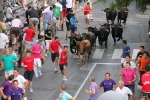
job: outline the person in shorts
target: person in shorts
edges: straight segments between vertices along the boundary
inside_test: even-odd
[[[56,37],[54,39],[50,44],[50,48],[52,61],[53,63],[55,60],[55,67],[54,72],[58,72],[58,69],[57,69],[59,62],[58,64],[59,52],[59,48],[60,46],[62,50],[63,48],[60,42],[59,43],[59,39],[60,38]]]
[[[64,46],[64,48],[60,55],[60,60],[59,64],[60,68],[63,78],[63,80],[67,80],[66,77],[66,68],[68,64],[68,57],[69,53],[68,50],[68,46]]]
[[[127,41],[126,40],[122,40],[122,52],[123,50],[121,57],[121,65],[123,69],[123,64],[126,60],[126,56],[130,54],[130,48],[127,44]]]
[[[50,23],[45,31],[45,40],[46,46],[45,55],[46,57],[49,49],[49,44],[51,43],[52,39],[52,31]]]
[[[36,34],[36,31],[32,28],[32,24],[30,24],[29,27],[24,29],[23,32],[26,33],[25,39],[24,44],[25,42],[25,48],[26,50],[30,50],[32,46],[33,39]]]
[[[90,6],[90,2],[88,2],[86,6],[84,8],[84,12],[85,20],[87,28],[90,26],[90,14],[91,10]]]
[[[81,5],[82,0],[76,0],[76,8],[80,7],[78,8],[82,9],[83,7]]]
[[[32,52],[28,51],[27,50],[26,55],[22,60],[22,64],[21,64],[24,68],[25,72],[24,70],[24,77],[28,82],[29,84],[30,82],[30,92],[33,92],[32,83],[32,81],[34,73],[34,64],[35,66],[34,62],[34,58],[31,57],[31,53]]]

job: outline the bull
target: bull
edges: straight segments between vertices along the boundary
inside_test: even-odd
[[[124,25],[126,25],[126,21],[128,16],[128,9],[129,8],[126,7],[122,8],[122,9],[118,11],[118,16],[117,20],[118,18],[118,23],[120,23],[121,24],[121,20],[123,20],[122,24],[123,22]]]
[[[123,31],[123,29],[122,25],[117,23],[118,24],[111,25],[112,31],[111,31],[113,39],[114,39],[114,44],[116,44],[116,38],[118,38],[117,41],[120,41],[118,40],[123,39],[122,35]]]
[[[107,12],[106,13],[106,19],[109,24],[109,20],[111,20],[111,22],[113,25],[117,15],[117,11],[116,10],[112,11],[108,8],[105,9],[101,11]]]
[[[77,46],[75,40],[77,41],[81,41],[82,39],[80,35],[81,34],[75,34],[73,35],[72,35],[69,37],[70,41],[70,51],[72,54],[76,54],[77,52]]]
[[[78,47],[78,55],[79,59],[78,60],[78,64],[80,64],[80,55],[83,55],[82,59],[82,63],[86,63],[86,61],[87,57],[86,57],[88,53],[88,59],[89,61],[89,57],[91,53],[92,48],[91,44],[92,43],[88,40],[77,41],[75,40]]]

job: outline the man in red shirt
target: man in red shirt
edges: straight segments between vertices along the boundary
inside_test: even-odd
[[[55,62],[55,67],[54,72],[58,72],[58,68],[57,70],[58,64],[59,52],[59,48],[60,46],[62,50],[63,48],[60,42],[59,43],[59,38],[57,37],[56,36],[52,42],[51,42],[49,47],[50,47],[51,54],[52,62],[56,61]]]
[[[67,80],[66,77],[66,69],[68,62],[68,57],[69,53],[68,50],[68,46],[64,46],[64,48],[60,55],[60,60],[59,64],[61,72],[63,76],[63,80]]]
[[[91,10],[90,6],[90,2],[88,2],[86,6],[84,8],[84,14],[87,27],[89,27],[90,23],[90,14]]]
[[[150,100],[150,66],[146,66],[145,69],[146,73],[143,74],[141,79],[142,85],[142,96],[141,100],[146,100],[147,95],[148,96],[148,100]]]
[[[30,83],[30,92],[33,92],[32,85],[32,81],[34,73],[34,64],[35,66],[34,62],[34,58],[31,57],[31,52],[29,51],[26,52],[26,57],[23,58],[21,66],[22,65],[23,66],[25,71],[24,74],[24,78],[29,81],[27,82]]]
[[[35,30],[33,29],[31,24],[30,23],[29,27],[24,29],[23,32],[26,33],[25,40],[25,48],[26,50],[30,50],[32,46],[33,39],[36,34]]]

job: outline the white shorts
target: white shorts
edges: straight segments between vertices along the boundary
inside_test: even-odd
[[[13,75],[13,70],[9,70],[11,71],[5,71],[5,78],[7,78],[11,75]]]
[[[126,58],[121,58],[121,63],[124,63],[126,60]]]
[[[37,67],[42,67],[41,63],[41,59],[39,58],[34,58],[34,63],[36,66]]]
[[[46,44],[46,49],[49,49],[49,46],[52,41],[53,40],[45,40]]]
[[[90,14],[84,15],[85,17],[85,19],[89,19],[90,18]]]

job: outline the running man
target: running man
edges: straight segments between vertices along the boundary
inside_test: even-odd
[[[84,8],[84,13],[86,25],[87,29],[90,25],[90,14],[91,10],[90,6],[90,2],[88,2],[86,6]]]
[[[61,51],[60,59],[60,63],[59,64],[60,68],[63,78],[63,80],[67,81],[65,80],[67,80],[66,75],[66,70],[68,63],[68,54],[69,56],[68,46],[64,46],[64,48],[62,52]]]
[[[92,15],[92,0],[88,0],[88,1],[90,4],[91,11],[90,16],[91,20],[93,20]]]
[[[59,43],[59,39],[60,38],[56,37],[54,39],[50,44],[50,48],[52,61],[53,63],[55,60],[55,67],[54,72],[58,72],[58,68],[57,70],[58,65],[59,53],[59,48],[60,46],[62,50],[63,48],[60,42]]]

